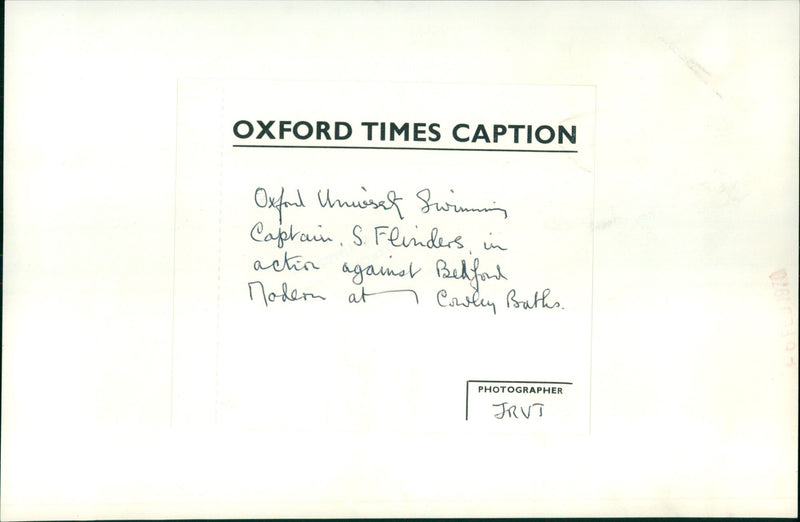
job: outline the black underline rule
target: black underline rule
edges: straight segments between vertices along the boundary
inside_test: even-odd
[[[308,145],[278,145],[256,144],[233,144],[233,148],[272,148],[295,149],[340,149],[363,150],[401,150],[424,151],[472,152],[512,152],[535,153],[578,153],[578,150],[531,149],[505,149],[483,148],[451,148],[429,147],[409,147],[387,146],[330,146]]]

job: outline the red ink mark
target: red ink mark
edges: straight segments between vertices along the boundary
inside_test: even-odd
[[[781,328],[781,337],[785,340],[784,348],[787,358],[786,367],[794,367],[797,363],[797,332],[796,317],[793,310],[791,296],[791,288],[789,284],[788,275],[785,269],[781,269],[772,273],[769,277],[773,290],[774,299],[779,306],[779,310],[782,319]]]

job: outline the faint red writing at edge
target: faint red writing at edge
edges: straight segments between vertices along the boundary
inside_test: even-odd
[[[784,347],[787,357],[786,366],[791,367],[797,365],[797,330],[795,320],[795,315],[792,308],[791,291],[787,273],[785,269],[781,269],[772,273],[769,277],[772,285],[774,297],[781,313],[781,336],[785,343]]]

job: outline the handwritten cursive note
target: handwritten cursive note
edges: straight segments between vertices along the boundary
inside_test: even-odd
[[[381,189],[374,198],[364,185],[349,193],[340,189],[341,195],[333,196],[331,188],[317,189],[312,197],[297,188],[257,186],[253,189],[252,226],[248,224],[255,281],[247,281],[249,299],[268,310],[279,304],[326,300],[332,306],[342,303],[366,305],[378,296],[397,300],[398,306],[414,306],[426,301],[434,302],[438,308],[462,310],[479,309],[496,314],[501,310],[548,311],[565,309],[545,280],[539,286],[521,289],[515,286],[503,265],[506,258],[513,255],[513,245],[501,242],[481,229],[488,227],[502,233],[513,210],[494,199],[488,202],[456,200],[453,188],[447,201],[434,200],[431,189],[423,187],[409,195],[394,189]],[[324,289],[288,290],[289,285],[302,285],[304,272],[323,271],[325,280],[343,278],[353,285],[342,293],[323,296]],[[322,233],[323,223],[314,223],[307,232],[292,220],[304,218],[303,212],[318,216],[324,214],[328,220],[342,219],[348,232]],[[291,253],[295,243],[317,242],[316,256],[326,258],[326,262]],[[281,287],[277,293],[265,290],[265,284]],[[433,217],[436,224],[428,225],[421,217]],[[349,210],[346,216],[327,216]],[[380,291],[366,291],[379,285]]]

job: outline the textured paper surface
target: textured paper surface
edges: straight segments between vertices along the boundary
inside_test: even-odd
[[[491,3],[7,2],[5,47],[2,512],[3,520],[169,517],[446,516],[795,516],[797,487],[798,5],[792,2]],[[410,144],[443,148],[454,123],[514,123],[513,113],[524,123],[576,124],[581,162],[564,155],[487,152],[236,148],[232,124],[240,120],[328,120],[367,121],[441,122],[442,141]],[[468,288],[467,281],[439,281],[434,272],[439,251],[418,258],[426,279],[368,277],[358,286],[338,266],[346,260],[391,264],[387,251],[352,245],[352,225],[458,228],[479,246],[490,232],[510,249],[480,256],[488,270],[500,263],[508,279],[485,281],[485,291],[500,295],[498,310],[440,308],[435,290]],[[274,228],[276,210],[254,205],[257,186],[302,191],[307,208],[284,208],[286,223],[350,233],[351,247],[334,248],[323,275],[294,274],[287,282],[329,293],[325,302],[260,304],[249,297],[246,274],[281,288],[272,270],[254,272],[253,261],[279,259],[291,247],[261,249],[248,237],[256,220]],[[311,207],[323,187],[352,197],[398,191],[411,203],[421,188],[471,204],[504,207],[509,214],[423,216],[415,203],[404,221],[365,211],[325,211]],[[556,409],[566,416],[551,429],[537,420],[539,407],[500,420],[477,386],[540,386],[539,381],[572,382],[575,403],[544,402],[542,419]],[[512,284],[535,290],[540,279],[525,274],[527,265],[544,271],[545,284],[564,294],[565,320],[508,308],[504,298]],[[408,293],[379,295],[354,313],[346,296],[359,289],[417,289],[419,306]],[[295,251],[323,265],[322,248]],[[539,215],[526,248],[521,230]],[[439,323],[451,328],[457,343],[447,344]],[[442,258],[473,259],[462,251]],[[523,100],[549,99],[543,107]]]

